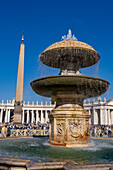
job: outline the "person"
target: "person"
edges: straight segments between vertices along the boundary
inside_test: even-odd
[[[105,129],[105,134],[108,138],[108,126],[106,126]]]
[[[99,132],[101,138],[102,136],[102,131],[100,127]]]
[[[94,128],[92,130],[92,137],[95,137]]]
[[[94,128],[94,134],[96,137],[96,131],[97,133],[96,125]]]
[[[11,131],[10,127],[7,127],[7,133],[6,137],[9,137],[11,133]]]
[[[108,133],[108,137],[111,137],[111,128],[109,126]]]

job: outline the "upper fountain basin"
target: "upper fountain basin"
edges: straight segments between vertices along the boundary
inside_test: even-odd
[[[99,53],[98,53],[89,45],[85,43],[78,41],[70,39],[69,39],[59,42],[55,43],[48,47],[45,51],[41,53],[40,58],[40,59],[42,63],[51,67],[60,68],[66,68],[71,62],[73,65],[74,68],[75,66],[75,70],[81,68],[87,67],[95,64],[99,61],[100,57]]]
[[[31,82],[30,84],[33,90],[38,94],[42,96],[56,98],[54,99],[65,98],[74,98],[72,99],[78,98],[85,99],[87,98],[99,96],[106,92],[106,91],[109,87],[110,83],[102,79],[93,77],[83,76],[77,76],[71,75],[73,76],[63,75],[58,75],[56,76],[50,76],[37,79]]]

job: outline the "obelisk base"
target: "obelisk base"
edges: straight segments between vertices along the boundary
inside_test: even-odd
[[[51,144],[52,145],[60,146],[73,147],[77,147],[88,146],[90,143],[90,129],[89,120],[90,116],[88,112],[82,108],[82,107],[75,104],[66,104],[64,105],[56,107],[58,108],[53,109],[49,117],[50,118],[49,137],[49,141]]]
[[[20,106],[16,105],[18,106],[15,106],[14,111],[14,119],[13,124],[22,124],[22,106],[18,105]]]

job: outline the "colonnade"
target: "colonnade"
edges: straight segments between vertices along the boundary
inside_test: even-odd
[[[39,121],[41,123],[45,123],[49,122],[48,114],[49,115],[50,114],[50,110],[24,110],[23,108],[22,117],[22,123],[27,123],[25,124],[32,123],[36,123],[36,125]]]
[[[7,123],[11,122],[11,119],[13,119],[14,110],[12,109],[8,109],[6,108],[2,109],[1,107],[0,112],[0,123],[4,123],[2,122]]]
[[[87,108],[87,110],[91,116],[90,123],[90,124],[97,125],[113,125],[113,109],[104,109],[106,108],[101,109],[97,109],[93,108],[94,109],[90,109],[88,110]]]
[[[39,121],[41,123],[45,123],[49,122],[49,120],[48,115],[49,115],[51,110],[47,109],[49,110],[45,109],[46,110],[42,109],[44,110],[29,110],[23,109],[22,112],[22,124],[27,123],[25,124],[32,123],[36,123],[36,125]],[[15,109],[0,109],[0,123],[9,123],[13,120],[14,110]]]
[[[113,109],[99,108],[101,109],[93,108],[88,109],[87,107],[87,110],[91,116],[90,123],[91,124],[96,125],[100,124],[101,125],[113,125]],[[48,115],[49,115],[51,110],[47,109],[34,110],[32,109],[23,109],[22,112],[22,124],[27,123],[25,124],[32,123],[36,123],[36,125],[39,121],[41,123],[45,123],[49,122],[49,120]],[[10,123],[13,119],[14,109],[0,109],[0,123]]]
[[[91,116],[90,123],[90,124],[95,125],[113,125],[113,99],[110,100],[106,102],[105,98],[102,102],[100,97],[98,100],[90,102],[90,100],[89,99],[87,103],[85,100],[83,105],[85,110],[86,109],[88,111]],[[33,101],[32,104],[29,104],[29,101],[26,105],[24,101],[22,109],[22,121],[23,125],[25,122],[26,124],[31,123],[35,123],[37,124],[38,122],[42,123],[46,123],[49,121],[48,116],[50,113],[53,108],[54,110],[55,105],[49,104],[43,104],[41,101],[41,104],[38,104],[38,101],[35,105]],[[3,100],[1,104],[0,102],[0,124],[5,123],[9,123],[13,121],[14,113],[14,99],[12,102],[10,101],[6,103],[5,104]]]
[[[111,99],[106,102],[106,101],[105,97],[103,102],[99,96],[95,102],[95,99],[93,99],[92,103],[89,99],[88,102],[84,101],[84,107],[89,113],[91,115],[90,124],[95,125],[113,125],[113,99]]]

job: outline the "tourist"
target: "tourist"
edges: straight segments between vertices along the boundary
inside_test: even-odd
[[[109,126],[108,133],[108,137],[111,137],[111,128]]]

